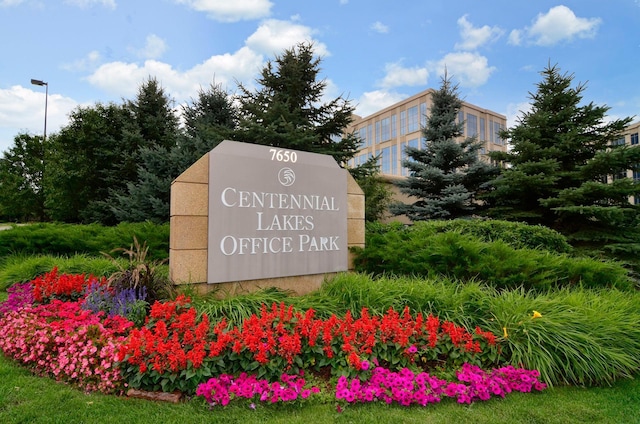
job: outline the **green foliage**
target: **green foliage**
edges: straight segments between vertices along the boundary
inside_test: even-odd
[[[34,220],[41,220],[45,218],[44,206],[43,173],[45,163],[44,158],[45,149],[43,143],[42,137],[34,136],[27,134],[18,134],[14,140],[14,145],[0,157],[0,220],[24,222]]]
[[[52,271],[54,267],[57,267],[61,273],[70,274],[89,274],[97,276],[109,276],[119,268],[113,262],[105,258],[99,257],[93,257],[86,254],[81,254],[69,256],[44,255],[33,255],[17,254],[4,257],[0,262],[0,290],[4,290],[14,283],[30,281],[39,276]]]
[[[130,397],[88,393],[35,375],[7,358],[0,356],[0,373],[3,377],[3,391],[0,397],[0,423],[13,424],[28,422],[83,423],[123,422],[134,424],[158,421],[168,424],[197,423],[271,423],[308,424],[314,422],[351,422],[365,424],[391,423],[476,424],[530,423],[567,424],[600,423],[626,423],[637,414],[637,406],[640,402],[640,378],[623,380],[608,388],[557,387],[535,394],[512,394],[498,401],[479,402],[470,407],[463,407],[450,400],[424,408],[410,408],[374,403],[344,408],[341,413],[336,412],[335,396],[330,399],[317,397],[310,399],[302,406],[296,403],[258,404],[254,410],[245,403],[233,402],[226,407],[211,410],[200,397],[188,399],[178,403],[156,402]]]
[[[108,227],[97,224],[81,225],[44,223],[21,226],[17,226],[9,230],[0,231],[0,258],[11,254],[22,253],[32,255],[46,254],[67,256],[82,253],[98,256],[103,252],[107,252],[124,245],[129,245],[134,237],[147,243],[149,247],[149,258],[153,260],[167,258],[169,247],[169,225],[157,225],[147,222],[145,223],[123,223],[113,227]]]
[[[572,247],[567,241],[565,237],[556,231],[540,225],[528,225],[523,223],[498,220],[480,220],[459,219],[446,221],[433,221],[417,223],[412,227],[413,231],[420,231],[422,235],[432,232],[444,232],[453,231],[474,236],[485,242],[502,241],[516,249],[539,249],[557,253],[568,253],[572,252]]]
[[[70,114],[69,123],[58,132],[50,137],[44,180],[45,203],[48,215],[53,221],[72,222],[95,222],[96,216],[100,222],[113,218],[109,211],[101,204],[109,195],[109,190],[120,190],[136,177],[136,168],[135,155],[140,143],[130,113],[125,106],[112,103],[105,105],[99,103],[93,106],[80,106]]]
[[[354,135],[343,136],[343,132],[351,122],[354,108],[349,101],[341,97],[322,103],[327,81],[319,78],[321,58],[315,57],[312,43],[300,43],[267,63],[257,81],[260,87],[253,93],[241,84],[239,98],[241,114],[236,140],[245,142],[332,155],[339,164],[344,164],[357,154],[359,141]],[[333,140],[341,137],[340,141]]]
[[[282,302],[289,302],[293,297],[291,293],[280,290],[276,288],[267,288],[261,290],[246,294],[234,296],[217,292],[211,293],[205,296],[194,296],[192,304],[198,311],[199,315],[206,313],[213,322],[218,321],[224,318],[228,321],[231,326],[240,325],[253,314],[259,314],[263,305],[279,304]]]
[[[506,162],[510,165],[493,183],[495,188],[484,199],[491,204],[490,215],[510,220],[523,220],[544,225],[556,229],[573,240],[587,241],[603,247],[608,243],[636,242],[640,233],[640,209],[629,203],[628,198],[639,192],[638,183],[625,177],[628,169],[636,169],[640,159],[640,146],[621,146],[617,144],[631,118],[606,120],[608,107],[582,103],[584,83],[571,88],[573,75],[561,74],[558,67],[550,65],[542,71],[543,80],[537,85],[537,91],[530,94],[532,109],[522,115],[517,124],[501,134],[512,147],[508,153],[490,154],[493,159]]]
[[[640,297],[637,292],[573,290],[566,289],[542,294],[520,291],[510,291],[488,299],[485,311],[491,313],[481,320],[481,324],[499,334],[501,327],[506,329],[507,337],[502,343],[504,353],[513,364],[523,364],[526,368],[539,370],[543,380],[553,384],[597,385],[610,384],[617,379],[633,377],[640,365]],[[542,316],[533,320],[533,310],[538,311]]]
[[[365,249],[356,249],[355,265],[357,270],[377,274],[386,273],[435,277],[440,275],[467,281],[477,280],[501,289],[520,287],[541,291],[551,288],[568,286],[599,287],[614,287],[630,291],[634,286],[622,264],[586,258],[574,258],[566,255],[531,249],[515,249],[501,240],[486,242],[473,235],[453,231],[437,233],[427,226],[390,229],[386,231],[380,226],[381,231],[368,233]]]
[[[485,145],[474,137],[457,140],[464,135],[464,121],[456,122],[459,110],[463,107],[457,89],[445,73],[440,89],[432,93],[432,105],[425,126],[422,131],[425,142],[423,148],[406,147],[407,159],[402,162],[409,172],[408,178],[395,182],[402,192],[415,200],[412,204],[398,203],[391,206],[390,211],[396,215],[406,215],[412,222],[430,219],[452,219],[471,215],[481,206],[476,197],[484,191],[487,182],[499,174],[500,169],[480,159],[480,149]]]
[[[192,104],[182,106],[185,119],[185,133],[176,136],[175,142],[168,146],[162,145],[140,148],[138,152],[138,175],[136,181],[127,182],[126,190],[120,193],[113,193],[111,202],[108,206],[114,213],[118,221],[139,222],[150,220],[157,223],[169,222],[171,182],[189,167],[223,140],[230,137],[230,133],[235,127],[237,119],[237,111],[230,96],[218,85],[211,85],[208,91],[200,90],[198,97]]]
[[[348,169],[362,190],[365,196],[365,218],[366,222],[374,222],[383,218],[391,201],[392,193],[387,184],[381,177],[378,162],[378,157],[371,157],[363,164],[355,168]]]

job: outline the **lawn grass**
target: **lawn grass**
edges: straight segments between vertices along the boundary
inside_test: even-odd
[[[245,403],[233,403],[227,407],[210,410],[200,398],[174,404],[98,394],[88,394],[46,378],[35,376],[9,359],[0,355],[0,423],[103,423],[108,422],[147,423],[157,422],[168,423],[321,423],[477,423],[640,423],[640,379],[621,380],[611,387],[593,388],[557,387],[533,394],[511,393],[504,399],[495,399],[470,405],[459,405],[450,400],[433,406],[408,408],[394,405],[378,404],[356,405],[347,407],[339,414],[333,401],[308,400],[301,404],[259,405],[254,411]]]

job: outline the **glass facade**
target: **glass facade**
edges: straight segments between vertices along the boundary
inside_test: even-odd
[[[419,130],[419,125],[418,108],[419,107],[415,106],[410,108],[407,111],[408,114],[407,131],[409,133],[415,132]]]
[[[467,118],[466,123],[467,131],[466,133],[467,137],[473,137],[477,135],[478,133],[478,119],[476,115],[469,113],[467,113]]]
[[[362,150],[352,162],[356,166],[366,162],[367,157],[375,156],[379,158],[380,171],[384,175],[407,176],[407,169],[401,165],[407,158],[405,149],[409,146],[419,149],[428,148],[423,137],[422,131],[428,120],[428,115],[431,111],[430,102],[433,91],[427,90],[404,101],[400,102],[364,119],[356,120],[353,125],[351,132],[356,131],[362,140]],[[456,117],[456,123],[463,124],[462,129],[465,136],[474,136],[486,143],[484,151],[503,150],[502,142],[495,132],[507,125],[504,116],[464,103]]]

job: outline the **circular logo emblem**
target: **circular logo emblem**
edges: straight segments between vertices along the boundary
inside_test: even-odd
[[[278,175],[278,179],[281,184],[286,187],[293,185],[295,181],[295,174],[293,170],[289,168],[283,168],[279,171]]]

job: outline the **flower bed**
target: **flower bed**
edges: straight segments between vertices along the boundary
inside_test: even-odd
[[[223,374],[255,373],[259,378],[276,379],[283,373],[296,374],[302,370],[329,371],[334,375],[356,376],[367,361],[374,360],[393,369],[443,366],[456,367],[469,363],[486,366],[496,364],[500,359],[495,336],[478,328],[472,333],[467,332],[464,328],[432,316],[425,318],[420,314],[413,317],[406,308],[401,314],[391,309],[383,317],[371,317],[364,308],[357,319],[349,313],[343,318],[333,316],[326,320],[316,319],[313,311],[295,312],[292,307],[281,304],[262,308],[260,315],[253,315],[240,326],[229,328],[224,320],[211,326],[207,316],[198,317],[195,309],[190,306],[188,298],[181,296],[174,301],[153,304],[146,326],[132,330],[129,339],[121,347],[118,358],[132,387],[153,390],[194,392],[198,384],[208,377]]]
[[[127,335],[132,323],[121,317],[105,318],[103,313],[96,314],[82,309],[78,302],[66,302],[55,300],[48,304],[29,306],[10,312],[0,319],[0,349],[8,356],[31,368],[38,374],[51,376],[57,380],[71,383],[86,390],[113,393],[121,392],[125,382],[115,362],[115,353]]]
[[[305,399],[320,391],[304,381],[303,374],[307,370],[336,382],[335,395],[338,401],[346,403],[378,401],[403,405],[427,405],[448,396],[466,404],[515,391],[543,390],[537,372],[504,367],[485,372],[502,362],[496,336],[477,327],[473,332],[433,316],[412,315],[407,307],[401,312],[390,309],[382,316],[371,316],[365,307],[356,318],[349,311],[344,317],[316,318],[313,310],[301,312],[283,304],[263,305],[261,312],[253,315],[240,326],[229,326],[225,320],[212,324],[205,313],[200,317],[187,297],[181,296],[170,302],[154,302],[143,327],[136,328],[133,322],[113,312],[129,310],[127,301],[115,309],[109,299],[127,299],[131,296],[110,295],[103,280],[81,275],[60,275],[55,270],[31,282],[17,285],[9,289],[9,298],[0,307],[0,349],[8,356],[22,363],[40,375],[47,375],[89,391],[122,393],[125,387],[164,392],[178,391],[204,397],[210,405],[227,405],[234,397],[274,403]],[[457,382],[450,382],[430,375],[427,371],[457,370]],[[132,296],[130,304],[141,300]]]

